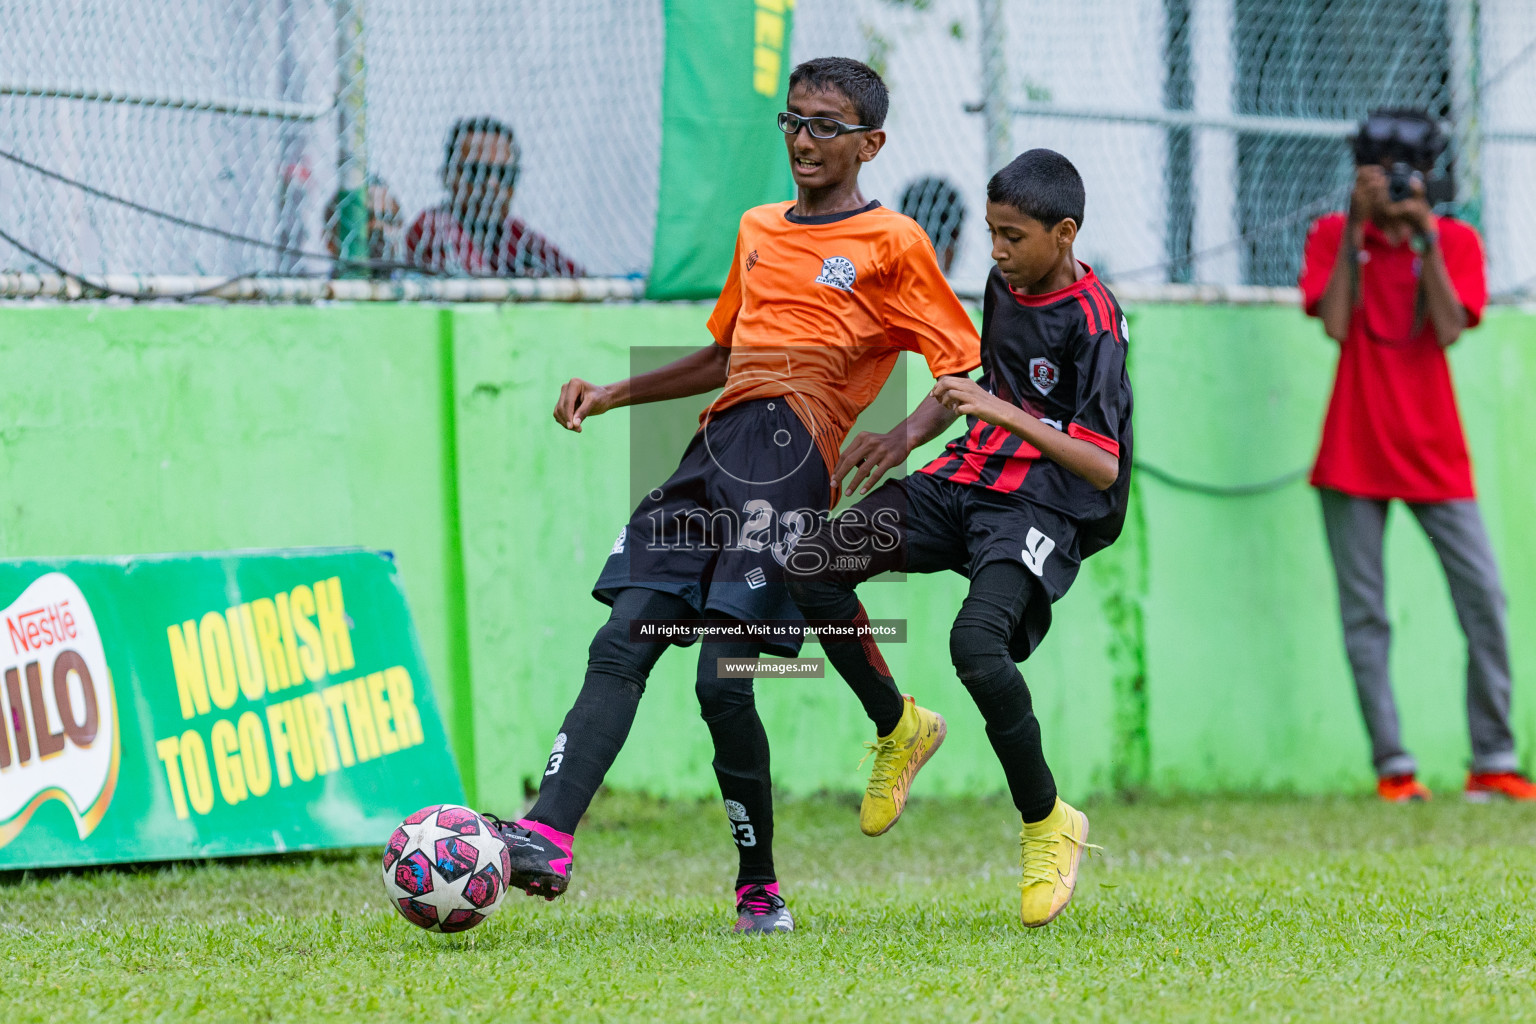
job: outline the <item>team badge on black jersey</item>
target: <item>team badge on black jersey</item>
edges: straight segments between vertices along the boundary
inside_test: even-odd
[[[835,256],[824,259],[820,275],[815,279],[815,283],[820,283],[851,292],[854,286],[856,278],[855,268],[851,261],[843,257]]]
[[[1059,368],[1053,363],[1042,357],[1030,358],[1029,365],[1029,378],[1034,387],[1044,395],[1048,395],[1056,385],[1060,376]]]

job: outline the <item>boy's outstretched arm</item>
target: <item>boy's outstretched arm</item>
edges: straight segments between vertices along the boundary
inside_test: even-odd
[[[955,415],[974,415],[984,421],[1003,428],[1036,448],[1045,456],[1086,481],[1099,490],[1109,489],[1119,476],[1119,460],[1109,452],[1088,441],[1073,437],[1048,425],[1021,409],[981,388],[979,384],[965,378],[943,377],[936,384],[931,396]]]
[[[702,394],[723,386],[727,380],[730,354],[728,347],[712,343],[661,368],[605,386],[597,385],[579,378],[573,378],[563,386],[553,413],[555,420],[569,430],[580,432],[583,419],[617,408]]]
[[[875,486],[890,468],[901,464],[912,451],[940,434],[954,422],[956,414],[947,409],[930,393],[910,415],[888,433],[860,432],[843,451],[832,473],[835,506],[843,491],[842,479],[852,470],[858,470],[846,488],[847,493],[866,493]],[[969,381],[965,376],[945,376],[942,380]]]

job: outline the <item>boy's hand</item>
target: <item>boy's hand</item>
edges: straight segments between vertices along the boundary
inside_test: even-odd
[[[1375,164],[1365,164],[1357,167],[1348,210],[1348,221],[1356,226],[1372,219],[1380,208],[1387,204],[1387,174],[1384,168]]]
[[[1417,173],[1410,182],[1411,193],[1408,198],[1395,202],[1388,202],[1381,208],[1384,216],[1406,222],[1419,234],[1429,234],[1435,230],[1437,220],[1428,201],[1424,181]]]
[[[833,491],[833,506],[839,501],[844,490],[842,481],[850,470],[856,470],[854,477],[846,486],[846,493],[866,493],[892,468],[901,464],[910,452],[904,436],[898,436],[898,431],[882,434],[862,430],[843,451],[832,473]],[[863,481],[863,491],[857,490]]]
[[[563,386],[553,414],[557,422],[568,430],[580,432],[582,422],[586,417],[598,415],[612,408],[610,389],[574,377]]]
[[[963,377],[943,377],[938,380],[931,394],[938,402],[957,415],[966,416],[973,415],[986,422],[1005,426],[998,417],[1006,417],[1015,411],[1015,407],[984,389],[976,382]]]

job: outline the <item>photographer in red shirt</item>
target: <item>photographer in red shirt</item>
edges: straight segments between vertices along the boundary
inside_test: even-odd
[[[1346,648],[1371,744],[1380,797],[1394,801],[1429,799],[1430,793],[1415,777],[1416,764],[1402,744],[1388,666],[1390,631],[1384,597],[1383,540],[1388,503],[1402,500],[1426,532],[1441,562],[1468,647],[1466,699],[1473,760],[1464,793],[1469,800],[1536,799],[1536,786],[1520,775],[1509,720],[1511,686],[1505,623],[1505,598],[1477,502],[1445,350],[1480,319],[1487,298],[1482,241],[1473,226],[1432,212],[1425,179],[1446,144],[1438,125],[1424,110],[1377,110],[1368,115],[1353,140],[1357,170],[1348,212],[1325,215],[1311,227],[1299,281],[1306,313],[1321,318],[1328,336],[1340,343],[1340,358],[1311,483],[1318,488],[1337,582]]]

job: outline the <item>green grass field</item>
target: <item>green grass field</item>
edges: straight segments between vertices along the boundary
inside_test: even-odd
[[[1028,931],[1016,924],[1016,819],[1001,801],[916,801],[897,830],[877,840],[860,836],[851,798],[788,802],[780,809],[779,867],[800,931],[789,937],[742,939],[729,933],[732,859],[723,813],[715,804],[662,804],[618,795],[601,799],[578,838],[575,888],[554,905],[517,897],[480,930],[452,938],[419,932],[383,905],[374,851],[201,864],[7,876],[0,885],[0,1021],[338,1020],[556,1022],[566,1020],[731,1021],[1208,1020],[1422,1021],[1535,1019],[1536,808],[1438,803],[1400,808],[1362,800],[1217,800],[1088,805],[1095,839],[1106,851],[1086,865],[1073,906],[1046,930]]]

